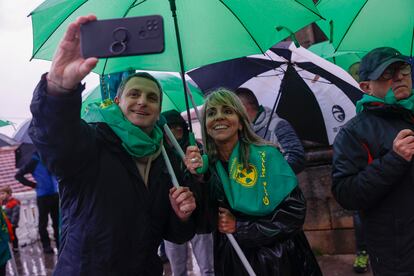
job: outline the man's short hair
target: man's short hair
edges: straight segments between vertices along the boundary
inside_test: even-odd
[[[382,74],[387,67],[391,64],[397,62],[404,62],[408,63],[408,57],[404,56],[397,50],[393,48],[389,47],[381,47],[372,50],[365,55],[361,60],[359,71],[359,77],[360,81],[377,80]]]
[[[247,103],[257,110],[259,109],[259,103],[253,91],[248,88],[240,87],[241,88],[237,88],[234,92],[239,98],[242,97],[247,101]]]
[[[159,82],[155,77],[150,74],[146,72],[138,72],[128,76],[124,79],[121,82],[117,90],[117,94],[116,95],[118,98],[121,97],[124,91],[125,86],[128,81],[135,77],[138,77],[150,80],[154,82],[157,86],[160,92],[160,105],[162,102],[162,88]]]

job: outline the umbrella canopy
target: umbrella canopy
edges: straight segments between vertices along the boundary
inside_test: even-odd
[[[277,114],[291,123],[301,139],[327,144],[332,144],[335,136],[341,127],[355,115],[355,102],[361,98],[362,94],[356,82],[349,74],[339,67],[316,55],[302,47],[297,48],[293,43],[281,43],[266,53],[267,57],[257,55],[231,60],[202,67],[189,72],[189,75],[203,91],[207,92],[222,87],[234,90],[239,87],[250,88],[256,95],[261,104],[275,109]]]
[[[28,134],[28,129],[30,125],[32,119],[28,119],[22,123],[14,134],[13,138],[16,142],[20,143],[19,147],[15,150],[15,162],[16,168],[20,168],[26,164],[31,160],[32,156],[36,149],[35,148],[31,139]]]
[[[311,45],[308,49],[310,51],[335,64],[339,66],[346,71],[349,71],[349,67],[357,62],[359,62],[363,56],[364,56],[365,52],[359,51],[342,51],[336,52],[334,47],[328,40],[323,42]]]
[[[122,0],[118,1],[108,0],[46,0],[31,13],[33,29],[33,53],[32,58],[51,60],[58,43],[66,30],[69,23],[73,21],[79,16],[93,13],[100,19],[106,19],[139,16],[158,14],[163,17],[165,34],[165,51],[160,54],[155,54],[105,59],[99,61],[94,71],[102,75],[117,72],[126,71],[132,69],[181,72],[179,56],[179,51],[184,53],[182,64],[184,71],[211,63],[265,51],[275,43],[285,38],[293,32],[321,18],[312,0],[287,0],[283,1],[267,0],[189,0],[185,1],[165,0],[150,0],[142,1]],[[177,29],[171,12],[172,8],[176,8]],[[177,41],[177,32],[180,36],[182,52]]]
[[[183,85],[181,81],[181,77],[177,74],[169,73],[151,72],[152,75],[159,81],[163,91],[162,111],[175,110],[181,112],[186,110],[185,98],[183,92]],[[97,103],[102,101],[100,86],[97,86],[83,99],[81,111],[81,117],[84,115],[88,105],[92,103]],[[193,96],[196,105],[202,105],[204,101],[202,91],[188,81],[187,82],[188,86]]]
[[[405,55],[413,55],[414,15],[414,4],[412,0],[396,0],[392,1],[376,0],[320,0],[317,4],[318,9],[327,21],[316,22],[329,38],[337,51],[352,51],[356,50],[369,51],[375,48],[387,46],[395,48]]]
[[[9,121],[0,120],[0,127],[11,125],[13,124]]]
[[[16,141],[15,140],[11,138],[6,135],[0,133],[0,147],[9,146],[16,144]]]
[[[22,123],[16,131],[13,136],[13,138],[16,142],[20,143],[24,143],[33,144],[32,140],[31,139],[28,134],[28,129],[30,125],[31,121],[31,119],[28,119]]]

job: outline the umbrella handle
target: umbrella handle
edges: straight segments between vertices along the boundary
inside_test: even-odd
[[[175,137],[171,131],[166,123],[163,126],[165,133],[171,142],[176,151],[182,160],[186,156],[177,141]],[[202,155],[203,166],[196,169],[197,174],[203,174],[207,171],[208,167],[208,156],[205,154]],[[194,132],[190,132],[189,135],[189,139],[190,145],[196,145]]]
[[[196,172],[199,174],[205,174],[203,173],[207,172],[208,166],[208,156],[205,154],[202,155],[203,166],[196,169]],[[195,138],[195,134],[192,132],[190,132],[189,135],[189,141],[190,145],[194,146],[197,145],[196,142]]]

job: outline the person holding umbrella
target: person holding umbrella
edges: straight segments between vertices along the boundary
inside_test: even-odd
[[[157,80],[147,73],[132,74],[120,84],[114,103],[101,108],[97,105],[86,113],[87,123],[80,118],[81,92],[85,87],[79,83],[97,64],[97,58],[81,58],[79,37],[81,24],[96,20],[96,15],[81,16],[70,24],[56,51],[49,73],[43,75],[35,90],[31,105],[33,117],[29,130],[29,134],[44,164],[58,177],[62,220],[61,243],[54,275],[162,275],[162,264],[157,255],[157,248],[163,238],[179,243],[192,239],[195,227],[191,216],[196,206],[194,196],[188,187],[173,187],[168,168],[170,164],[164,157],[162,132],[156,124],[161,110],[162,90]],[[190,177],[185,179],[181,170],[176,169],[177,178],[183,186],[194,182]],[[172,164],[180,163],[171,153]]]
[[[346,209],[359,211],[365,230],[365,240],[372,269],[374,275],[414,275],[414,206],[413,176],[414,170],[412,158],[414,154],[414,96],[412,91],[411,68],[406,57],[394,48],[386,47],[380,47],[372,50],[362,58],[359,71],[360,85],[365,94],[361,100],[356,104],[357,115],[342,128],[338,134],[333,145],[332,192],[339,204]]]
[[[214,253],[215,275],[248,275],[246,270],[235,251],[227,234],[232,234],[238,243],[255,274],[263,276],[294,275],[322,275],[317,262],[302,230],[306,212],[305,200],[297,184],[296,176],[275,145],[257,136],[251,128],[247,113],[239,99],[234,93],[224,89],[219,89],[208,96],[205,101],[202,118],[202,127],[204,144],[209,160],[209,172],[203,175],[205,201],[200,208],[206,208],[210,215],[209,220],[217,230],[214,234]],[[193,162],[198,166],[203,166],[198,147],[187,147],[186,165],[193,174],[197,173],[190,167]]]

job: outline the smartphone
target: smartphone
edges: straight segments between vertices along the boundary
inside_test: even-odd
[[[101,20],[90,22],[81,25],[80,30],[81,53],[84,58],[92,57],[103,58],[159,53],[164,52],[164,37],[163,18],[159,15],[122,18],[117,19]]]

